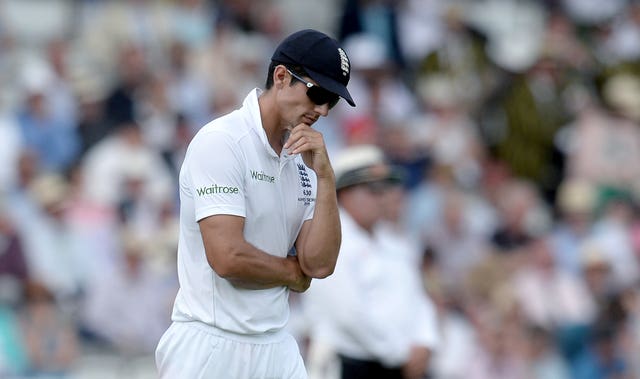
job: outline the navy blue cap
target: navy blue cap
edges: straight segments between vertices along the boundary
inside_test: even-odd
[[[302,66],[310,77],[323,88],[344,98],[352,106],[356,106],[346,87],[350,78],[350,62],[348,57],[336,40],[321,32],[310,29],[306,29],[294,33],[283,40],[276,49],[271,59],[276,62]]]

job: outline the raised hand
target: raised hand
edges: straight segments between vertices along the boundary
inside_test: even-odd
[[[322,134],[305,123],[301,123],[292,129],[289,137],[283,147],[289,150],[290,154],[301,154],[305,164],[314,171],[319,178],[327,176],[333,173],[328,156],[324,140]]]

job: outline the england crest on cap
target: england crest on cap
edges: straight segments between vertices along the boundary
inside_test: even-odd
[[[350,67],[348,58],[346,54],[342,48],[338,48],[338,52],[340,57],[341,63],[341,68],[343,72],[343,76],[347,76],[349,73]]]

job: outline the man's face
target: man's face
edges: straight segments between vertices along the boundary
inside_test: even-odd
[[[286,125],[291,129],[299,124],[303,123],[311,126],[322,116],[328,115],[329,111],[329,104],[326,103],[321,105],[315,104],[306,93],[310,89],[302,82],[296,79],[285,69],[284,75],[288,76],[284,79],[282,88],[278,92],[279,103],[281,104],[281,114]],[[310,83],[315,84],[310,78],[302,77]]]
[[[385,214],[385,196],[391,188],[386,182],[379,181],[368,183],[358,184],[343,190],[347,192],[343,198],[344,203],[356,221],[356,222],[365,228],[370,228],[382,219]]]

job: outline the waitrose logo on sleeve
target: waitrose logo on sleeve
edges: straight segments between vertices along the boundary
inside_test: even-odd
[[[199,196],[202,196],[216,194],[238,194],[240,190],[236,187],[224,186],[219,186],[216,184],[212,184],[214,185],[199,188],[195,190]]]

